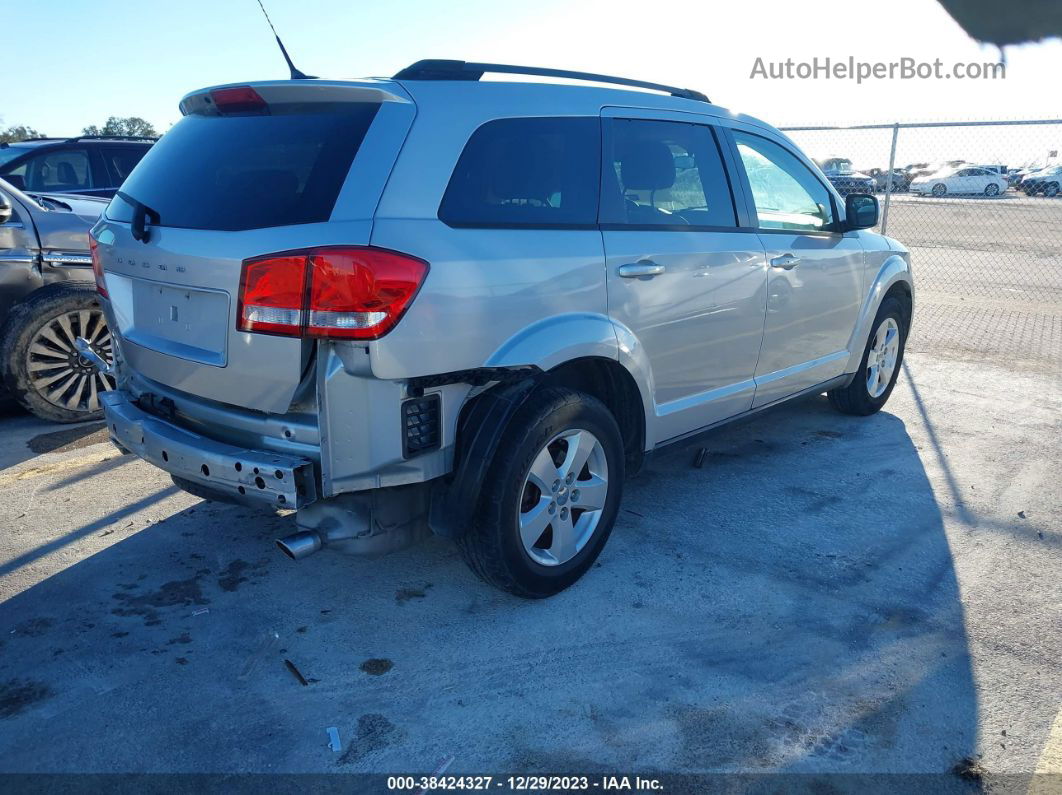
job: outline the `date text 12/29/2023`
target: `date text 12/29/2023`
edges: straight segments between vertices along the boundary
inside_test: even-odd
[[[664,788],[658,779],[638,776],[613,775],[587,776],[522,775],[506,776],[471,775],[441,775],[437,776],[388,776],[387,789],[393,791],[411,791],[422,793],[437,791],[472,790],[522,792],[554,792],[558,793],[596,790],[617,792],[660,791]]]

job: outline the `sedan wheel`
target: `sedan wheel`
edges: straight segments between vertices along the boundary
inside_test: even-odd
[[[932,194],[935,196],[943,196],[947,193],[947,189],[945,185],[941,183],[937,183],[932,189]]]
[[[73,342],[80,336],[87,340],[97,354],[110,363],[113,357],[111,336],[102,311],[98,307],[61,314],[43,325],[31,339],[27,352],[26,363],[30,384],[40,396],[53,406],[70,411],[91,413],[100,410],[99,393],[115,389],[113,378],[99,372],[94,365],[77,351]]]
[[[593,535],[604,510],[609,486],[608,462],[601,442],[589,430],[571,429],[558,434],[541,449],[533,461],[521,491],[518,518],[520,535],[526,554],[542,566],[555,566],[563,564],[575,557]]]
[[[986,187],[984,191],[985,195],[990,196],[995,196],[999,194],[1000,190],[998,184],[994,183],[989,183]]]
[[[1051,197],[1057,196],[1059,192],[1059,183],[1051,183],[1044,188],[1044,192],[1046,196]]]

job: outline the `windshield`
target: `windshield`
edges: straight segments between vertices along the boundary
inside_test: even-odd
[[[852,161],[845,159],[832,159],[825,161],[823,168],[824,173],[828,174],[845,175],[854,173]]]
[[[352,162],[380,105],[373,103],[345,103],[341,108],[310,112],[285,112],[275,106],[271,115],[215,116],[190,115],[182,119],[153,146],[125,181],[120,192],[157,213],[160,226],[232,231],[327,221]],[[134,207],[117,195],[106,212],[115,221],[132,221]]]
[[[0,167],[27,152],[27,148],[17,147],[0,147]]]

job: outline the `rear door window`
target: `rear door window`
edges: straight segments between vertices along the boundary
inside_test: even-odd
[[[600,161],[600,123],[597,117],[499,119],[484,124],[473,133],[455,168],[439,209],[439,219],[453,226],[594,226],[597,220]]]
[[[45,152],[31,158],[25,163],[23,173],[26,189],[32,191],[73,191],[90,189],[94,187],[89,155],[85,149],[65,148]]]
[[[227,116],[186,115],[151,148],[122,185],[121,192],[158,213],[160,226],[232,231],[327,221],[353,161],[380,105],[373,103],[348,103],[318,112],[303,112],[306,106],[298,106],[298,112],[284,112],[283,107],[271,106],[271,115]],[[131,221],[134,208],[120,197],[115,197],[106,214],[113,220]]]
[[[612,120],[611,150],[603,182],[602,222],[622,225],[684,228],[689,227],[736,227],[736,220],[732,197],[716,140],[710,127],[700,124],[667,121],[624,119]]]

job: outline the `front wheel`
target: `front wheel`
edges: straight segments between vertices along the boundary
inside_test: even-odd
[[[586,394],[559,387],[547,387],[536,391],[512,420],[503,437],[482,490],[472,526],[457,542],[463,557],[477,575],[490,584],[524,598],[550,597],[573,584],[590,568],[607,541],[616,518],[624,477],[624,456],[621,436],[613,415],[600,401]]]
[[[1058,195],[1060,187],[1058,183],[1053,182],[1044,187],[1044,192],[1045,196],[1050,197],[1054,197]]]
[[[945,185],[941,183],[935,184],[932,189],[932,194],[939,197],[943,196],[947,193],[947,189]]]
[[[888,297],[882,303],[875,318],[859,369],[849,386],[829,391],[827,395],[832,406],[843,413],[855,415],[869,415],[878,411],[885,405],[895,385],[903,359],[910,318],[905,306],[896,297]]]

